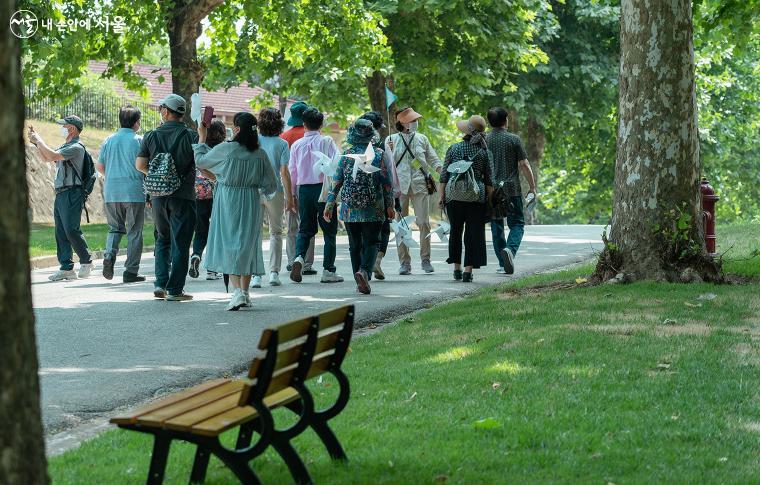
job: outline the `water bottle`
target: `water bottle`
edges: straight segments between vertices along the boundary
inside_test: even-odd
[[[531,191],[526,197],[526,211],[532,212],[535,208],[537,201],[535,194]]]

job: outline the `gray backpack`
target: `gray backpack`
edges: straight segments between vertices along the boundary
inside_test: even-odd
[[[161,150],[149,161],[147,174],[144,181],[144,192],[152,198],[172,195],[179,189],[188,173],[194,169],[194,164],[191,164],[190,169],[183,177],[179,175],[172,155],[184,139],[186,134],[179,134],[172,147],[168,150]],[[156,139],[157,145],[160,139]]]
[[[474,172],[472,168],[472,161],[466,160],[462,160],[449,164],[447,170],[450,174],[449,179],[445,187],[446,202],[454,201],[469,202],[480,202],[483,198],[485,187],[475,179]]]

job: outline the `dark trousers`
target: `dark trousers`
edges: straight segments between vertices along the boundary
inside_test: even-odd
[[[390,220],[386,219],[381,223],[381,227],[378,245],[378,252],[387,253],[387,249],[389,242],[391,229],[390,226]]]
[[[196,210],[195,201],[171,197],[159,197],[152,200],[154,221],[156,230],[155,253],[155,288],[165,288],[170,295],[178,295],[183,291],[189,266],[189,252],[196,219]]]
[[[464,238],[464,266],[471,266],[476,269],[487,264],[485,230],[485,221],[486,207],[484,203],[452,201],[446,204],[446,208],[451,227],[451,231],[449,239],[449,256],[446,261],[450,264],[462,264],[462,242]]]
[[[491,227],[494,250],[501,267],[505,266],[502,259],[501,251],[506,248],[512,251],[515,256],[521,244],[524,233],[524,219],[523,200],[521,196],[510,197],[510,204],[506,219],[509,230],[509,236],[505,239],[504,233],[504,219],[499,219],[491,220]]]
[[[79,258],[81,264],[88,264],[92,262],[87,243],[81,230],[80,224],[84,201],[84,195],[82,189],[74,188],[56,194],[54,205],[54,215],[57,256],[61,270],[70,270],[74,269],[73,254],[74,250]]]
[[[298,185],[298,197],[300,221],[296,244],[296,257],[305,258],[311,240],[317,233],[318,227],[323,233],[324,245],[323,269],[333,272],[336,270],[335,264],[336,254],[336,239],[338,224],[337,211],[334,207],[331,221],[327,222],[323,217],[323,212],[327,204],[318,202],[322,188],[322,184]]]
[[[213,199],[198,199],[196,202],[196,214],[195,233],[193,241],[193,250],[191,254],[201,256],[207,244],[210,221],[213,205]]]
[[[348,235],[350,255],[353,273],[363,270],[370,274],[374,266],[378,251],[378,246],[380,239],[381,230],[383,223],[378,221],[376,222],[346,222],[345,224]]]

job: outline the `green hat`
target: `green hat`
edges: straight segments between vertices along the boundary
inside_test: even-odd
[[[298,101],[291,106],[290,110],[291,114],[286,125],[291,126],[303,126],[303,121],[302,116],[304,112],[309,106],[306,102]]]
[[[83,122],[79,116],[73,115],[69,115],[62,119],[57,120],[56,123],[60,125],[65,125],[69,124],[75,126],[80,133],[83,129]]]
[[[372,122],[366,119],[362,119],[360,118],[353,124],[349,126],[346,141],[352,145],[362,145],[369,144],[372,140],[376,132],[375,131]]]

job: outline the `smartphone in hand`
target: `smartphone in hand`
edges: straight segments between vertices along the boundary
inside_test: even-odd
[[[204,110],[202,117],[202,123],[207,129],[210,125],[214,116],[214,108],[211,106],[206,106],[205,105]]]

